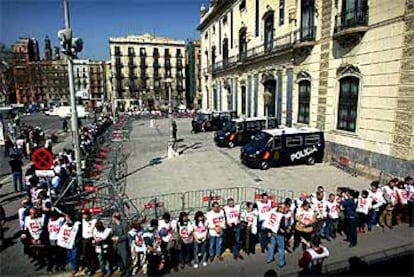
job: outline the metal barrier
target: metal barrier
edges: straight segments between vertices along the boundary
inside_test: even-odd
[[[228,198],[233,198],[235,203],[243,205],[247,202],[253,202],[261,199],[261,193],[267,193],[272,201],[277,202],[282,202],[286,197],[293,198],[293,191],[285,189],[270,189],[251,187],[231,187],[229,188],[224,188],[200,190],[190,191],[182,193],[174,193],[150,196],[132,199],[130,200],[144,216],[157,218],[167,211],[174,216],[176,216],[183,211],[190,213],[194,213],[199,210],[206,212],[209,210],[213,202],[216,201],[222,205],[226,205]]]

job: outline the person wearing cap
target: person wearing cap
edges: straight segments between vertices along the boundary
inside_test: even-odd
[[[304,200],[301,207],[297,209],[295,217],[296,222],[295,224],[294,247],[295,250],[299,245],[301,241],[301,238],[304,238],[306,240],[310,240],[313,229],[313,225],[316,221],[315,212],[311,209],[310,204],[307,200]],[[306,245],[302,244],[303,251],[306,249]]]
[[[322,276],[322,266],[325,259],[329,257],[330,254],[328,249],[324,246],[321,245],[320,237],[316,236],[311,238],[310,243],[302,238],[302,242],[307,245],[308,248],[306,249],[301,257],[298,262],[299,267],[303,268],[303,271],[298,276]]]

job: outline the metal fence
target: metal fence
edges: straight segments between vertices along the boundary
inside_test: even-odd
[[[229,198],[233,198],[235,203],[243,205],[247,202],[253,202],[261,199],[261,193],[267,193],[270,199],[275,202],[280,202],[287,198],[293,198],[293,190],[272,188],[242,187],[230,187],[228,188],[209,189],[189,191],[181,193],[172,193],[143,197],[130,199],[130,201],[140,212],[141,216],[147,216],[147,218],[157,218],[167,211],[174,216],[177,216],[180,212],[185,211],[191,214],[199,210],[207,212],[215,200],[222,205],[226,204],[226,203]]]

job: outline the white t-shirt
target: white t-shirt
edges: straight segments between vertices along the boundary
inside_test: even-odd
[[[26,208],[22,207],[18,209],[18,214],[20,226],[20,229],[23,230],[25,226],[25,221],[26,215],[25,217]]]
[[[50,240],[57,240],[59,230],[64,223],[65,219],[64,217],[60,217],[55,220],[49,219],[48,225],[49,239]]]
[[[217,213],[212,210],[206,214],[207,221],[207,225],[209,229],[209,235],[215,237],[222,236],[222,234],[218,234],[215,229],[217,227],[221,227],[219,228],[225,229],[225,215],[223,210],[221,210],[218,212]]]
[[[277,234],[278,231],[282,220],[284,218],[284,214],[278,212],[276,208],[273,208],[267,215],[267,217],[263,223],[263,227],[271,230],[272,232]]]
[[[197,240],[204,241],[207,237],[207,231],[208,229],[206,223],[202,222],[204,221],[199,221],[198,225],[194,226],[194,234]]]
[[[327,209],[328,211],[327,216],[332,219],[338,219],[339,215],[338,214],[339,210],[338,205],[336,201],[330,202],[332,201],[327,201]]]
[[[145,253],[146,250],[146,246],[144,241],[143,238],[144,231],[142,230],[137,231],[136,229],[131,229],[128,233],[133,239],[131,243],[131,251],[133,251],[137,253]]]
[[[159,230],[164,229],[168,231],[168,234],[160,239],[162,239],[162,241],[167,242],[171,239],[173,234],[177,231],[177,221],[175,220],[171,220],[167,223],[166,224],[165,220],[159,220],[158,227],[158,231],[161,231]]]
[[[382,206],[385,202],[385,200],[383,196],[383,191],[379,189],[377,189],[376,192],[374,192],[370,190],[369,193],[369,197],[371,200],[372,205],[372,209],[378,210],[380,206]]]
[[[327,214],[327,205],[326,201],[322,199],[323,200],[319,200],[315,198],[312,201],[312,207],[316,212],[318,220],[319,219],[321,219],[326,218]]]
[[[309,208],[307,211],[301,208],[300,207],[297,211],[297,218],[299,222],[306,226],[307,225],[311,224],[312,220],[313,220],[314,212],[313,210]]]
[[[237,225],[240,223],[239,216],[240,218],[240,205],[234,205],[234,207],[226,206],[224,206],[224,209],[226,217],[226,221],[228,225],[234,224]]]
[[[91,219],[90,221],[84,220],[86,219],[82,218],[82,238],[85,239],[89,239],[93,237],[93,232],[95,228],[95,225],[97,221],[96,219]]]
[[[72,226],[69,226],[66,222],[60,229],[58,235],[57,241],[57,245],[63,248],[68,249],[73,249],[78,231],[79,231],[79,227],[81,223],[77,221],[78,222],[74,222]]]
[[[25,142],[24,139],[17,139],[16,142],[16,147],[19,149],[23,149],[25,143],[23,142]]]
[[[271,209],[271,200],[269,200],[265,203],[261,202],[263,201],[258,201],[257,204],[258,210],[258,214],[259,222],[264,221],[266,218],[267,214]]]
[[[182,224],[178,223],[178,228],[179,234],[183,242],[186,244],[192,243],[194,239],[193,236],[194,229],[194,225],[190,222],[188,222],[187,225],[180,225]]]
[[[108,245],[102,245],[101,241],[102,242],[105,241],[111,234],[112,230],[109,228],[104,228],[106,229],[100,232],[94,228],[93,229],[93,238],[95,241],[95,251],[96,253],[100,253],[102,252],[102,248],[111,247],[108,243]]]
[[[372,202],[371,198],[367,197],[368,198],[362,198],[364,197],[360,196],[359,195],[357,203],[356,212],[362,213],[363,214],[368,215],[369,209],[371,209]]]
[[[45,215],[43,215],[40,217],[32,218],[29,216],[28,215],[25,219],[25,229],[28,230],[32,238],[36,240],[39,240],[43,230],[43,228],[45,221]]]
[[[393,207],[394,206],[398,203],[398,198],[397,194],[396,189],[395,187],[391,188],[388,185],[383,187],[384,197],[385,199],[385,195],[389,195],[388,196],[390,200],[390,201],[389,205],[390,203]]]
[[[408,190],[404,189],[397,188],[397,190],[396,188],[399,203],[402,203],[400,204],[406,205],[408,200]]]

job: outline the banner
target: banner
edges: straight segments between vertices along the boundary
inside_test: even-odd
[[[5,144],[4,137],[3,123],[0,121],[0,145],[4,145]]]

